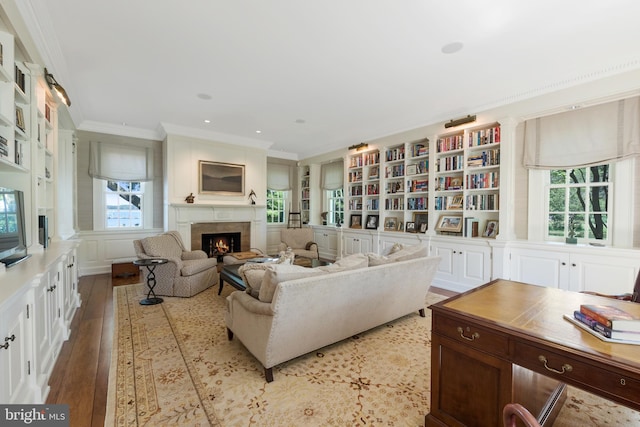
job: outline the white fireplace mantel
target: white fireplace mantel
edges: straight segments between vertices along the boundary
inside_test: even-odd
[[[191,223],[216,222],[250,222],[251,226],[251,247],[266,251],[267,242],[266,239],[266,205],[238,204],[199,204],[177,203],[167,205],[167,211],[165,217],[167,219],[166,230],[175,230],[180,233],[186,247],[191,248]]]

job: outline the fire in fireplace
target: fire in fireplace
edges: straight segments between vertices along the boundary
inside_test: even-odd
[[[241,233],[237,233],[216,233],[202,234],[202,250],[206,252],[210,258],[213,257],[221,257],[227,253],[234,252],[241,252]]]

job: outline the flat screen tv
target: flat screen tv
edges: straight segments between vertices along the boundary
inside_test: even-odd
[[[26,244],[25,227],[24,202],[24,196],[22,191],[0,187],[0,261],[9,267],[27,258],[28,257]]]

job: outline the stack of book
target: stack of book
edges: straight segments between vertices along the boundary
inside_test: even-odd
[[[608,305],[582,304],[579,310],[575,310],[573,314],[573,319],[574,323],[601,339],[612,341],[640,344],[640,318],[633,315],[617,307]]]

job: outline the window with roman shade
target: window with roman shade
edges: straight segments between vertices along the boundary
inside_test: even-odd
[[[273,190],[286,191],[290,191],[292,188],[292,167],[289,165],[274,163],[268,163],[267,172],[267,188]]]
[[[523,163],[525,167],[536,169],[558,169],[599,165],[618,161],[640,155],[640,96],[621,100],[526,121],[524,131],[524,156]]]
[[[342,188],[344,184],[344,171],[343,160],[340,160],[329,163],[323,164],[321,166],[321,188],[324,190],[336,190]]]
[[[144,182],[153,180],[153,149],[143,147],[112,143],[92,141],[90,147],[90,156],[89,175],[94,178],[98,179],[114,181],[137,181]]]

